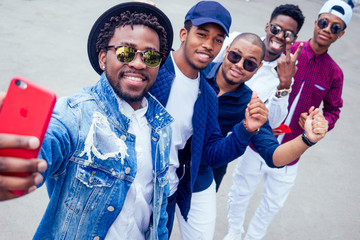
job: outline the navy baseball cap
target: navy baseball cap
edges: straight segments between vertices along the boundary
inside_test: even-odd
[[[185,21],[190,20],[193,25],[197,26],[208,23],[215,23],[219,25],[223,28],[227,35],[229,35],[229,29],[231,25],[231,20],[232,22],[231,16],[228,10],[222,6],[219,2],[213,1],[200,1],[194,6],[189,10],[185,17]]]

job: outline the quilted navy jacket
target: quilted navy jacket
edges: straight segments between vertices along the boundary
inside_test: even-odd
[[[234,126],[232,133],[228,137],[224,138],[221,132],[218,122],[218,101],[215,92],[202,76],[200,81],[198,97],[195,103],[194,110],[194,114],[192,119],[193,129],[193,135],[191,139],[191,143],[186,147],[183,152],[179,152],[180,167],[177,171],[180,181],[178,186],[177,195],[177,203],[185,220],[190,208],[191,195],[193,191],[194,184],[197,177],[201,159],[206,159],[207,163],[210,167],[219,167],[229,162],[242,155],[249,144],[251,138],[254,134],[249,133],[245,128],[242,122]],[[160,102],[164,106],[166,106],[175,74],[174,66],[171,57],[169,57],[159,71],[156,81],[150,91]]]

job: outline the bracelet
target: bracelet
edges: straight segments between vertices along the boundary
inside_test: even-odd
[[[316,142],[312,142],[306,137],[305,132],[305,130],[302,134],[302,139],[305,144],[310,147],[316,144]]]
[[[246,122],[244,119],[243,124],[244,126],[247,131],[251,133],[254,134],[258,133],[260,129],[261,128],[257,128],[255,131],[251,132],[250,132],[248,128],[247,127]]]

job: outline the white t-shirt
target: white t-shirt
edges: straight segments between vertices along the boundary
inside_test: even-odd
[[[174,119],[172,126],[172,139],[170,151],[169,181],[170,189],[170,197],[175,192],[176,192],[179,181],[175,170],[179,167],[178,150],[182,149],[185,147],[187,140],[193,135],[192,116],[193,118],[194,105],[198,96],[199,89],[200,73],[196,79],[190,79],[183,74],[177,66],[171,52],[171,57],[175,70],[175,77],[173,81],[168,101],[166,107],[166,109]]]
[[[130,120],[128,132],[136,136],[135,147],[137,163],[137,172],[134,181],[131,185],[127,194],[122,210],[109,229],[106,236],[106,240],[115,240],[146,239],[144,234],[148,229],[152,211],[153,185],[153,166],[151,152],[151,129],[145,116],[148,106],[149,105],[145,97],[139,110],[134,111],[132,107],[126,102],[119,99],[121,112]]]

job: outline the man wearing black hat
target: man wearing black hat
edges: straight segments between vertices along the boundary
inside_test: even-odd
[[[167,220],[166,209],[169,188],[167,179],[169,147],[171,136],[170,124],[173,120],[163,107],[147,92],[155,81],[159,68],[166,58],[171,48],[173,35],[171,23],[164,13],[155,7],[145,3],[131,2],[118,5],[106,11],[95,23],[88,38],[88,50],[90,61],[94,69],[101,75],[100,80],[95,86],[84,88],[79,94],[61,99],[57,102],[39,157],[45,159],[48,167],[43,176],[47,185],[50,201],[42,220],[33,239],[168,239],[166,224]]]
[[[190,9],[185,18],[184,28],[180,30],[181,47],[173,52],[160,70],[158,77],[151,91],[175,119],[173,126],[172,145],[170,151],[170,165],[169,172],[170,194],[167,211],[169,216],[168,228],[171,233],[176,204],[178,206],[177,213],[182,239],[212,239],[215,227],[216,215],[215,187],[211,167],[221,166],[241,155],[249,144],[250,139],[267,120],[267,111],[265,106],[259,99],[253,98],[248,107],[249,113],[244,121],[234,126],[232,134],[226,138],[222,136],[217,119],[218,108],[216,95],[204,78],[200,77],[199,71],[203,69],[216,57],[222,46],[225,37],[228,33],[231,23],[230,13],[220,4],[214,1],[201,1]]]

